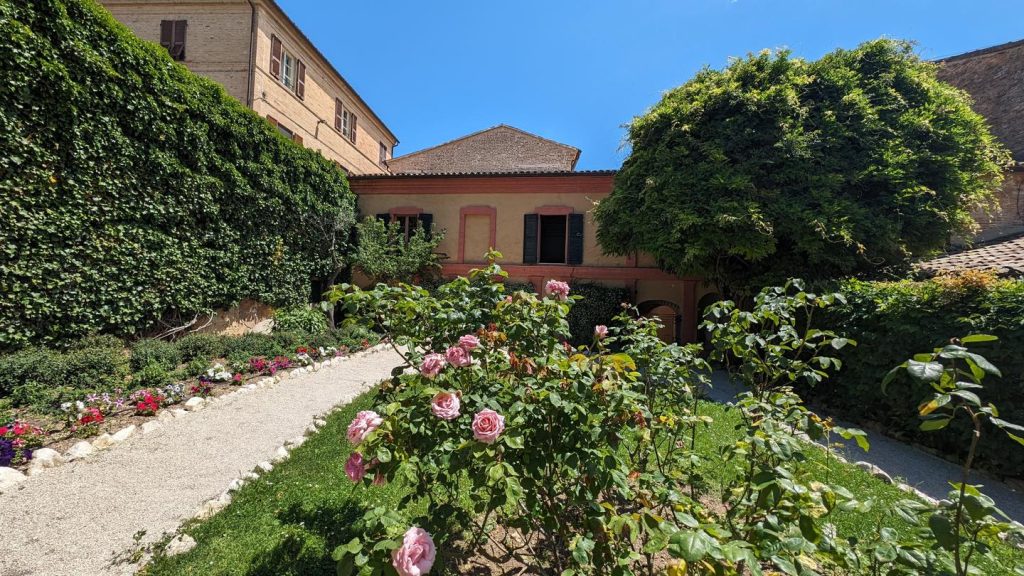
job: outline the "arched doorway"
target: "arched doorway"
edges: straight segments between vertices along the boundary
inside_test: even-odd
[[[638,311],[642,316],[659,319],[662,325],[657,334],[663,341],[671,343],[680,343],[681,327],[683,318],[678,304],[663,300],[651,300],[638,304]]]

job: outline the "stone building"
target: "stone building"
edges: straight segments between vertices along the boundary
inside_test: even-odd
[[[697,336],[697,310],[702,298],[710,297],[699,278],[682,278],[662,271],[652,259],[643,255],[616,257],[604,254],[598,245],[593,214],[594,203],[611,193],[616,171],[573,171],[580,150],[511,127],[502,125],[392,160],[392,174],[358,175],[350,179],[361,213],[400,223],[407,230],[423,224],[447,231],[438,249],[448,256],[441,271],[447,276],[463,275],[482,264],[489,247],[503,253],[502,267],[513,280],[530,282],[538,292],[549,279],[626,287],[642,313],[660,317],[665,325],[662,336],[669,341],[694,341]]]
[[[142,39],[163,45],[173,57],[193,71],[220,83],[226,91],[277,127],[283,134],[308,148],[317,150],[351,174],[384,173],[398,139],[348,82],[273,0],[99,0],[114,16]]]

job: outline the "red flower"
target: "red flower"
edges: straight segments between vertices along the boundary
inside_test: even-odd
[[[4,436],[8,431],[8,428],[6,427],[0,427],[0,436]]]

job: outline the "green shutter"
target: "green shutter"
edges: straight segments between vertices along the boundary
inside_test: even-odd
[[[583,261],[584,229],[584,214],[568,214],[568,245],[567,264],[572,265],[581,265]]]
[[[524,214],[524,221],[523,258],[523,263],[536,263],[538,259],[538,244],[539,216],[536,214]]]

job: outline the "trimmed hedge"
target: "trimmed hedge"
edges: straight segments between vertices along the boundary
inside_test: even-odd
[[[981,398],[996,405],[1002,418],[1015,423],[1024,423],[1024,281],[998,280],[983,274],[972,273],[956,277],[923,281],[877,282],[846,281],[837,288],[848,297],[848,304],[831,309],[820,326],[858,340],[859,346],[844,348],[838,356],[844,361],[842,369],[829,380],[812,389],[803,390],[805,397],[827,407],[843,418],[861,422],[876,422],[894,436],[934,448],[942,453],[964,458],[972,431],[963,419],[954,420],[947,429],[936,432],[920,432],[917,405],[930,392],[930,387],[902,376],[890,384],[885,395],[881,393],[880,381],[888,371],[916,353],[927,352],[948,342],[950,338],[976,333],[992,334],[999,337],[998,342],[970,346],[1002,370],[1003,378],[988,377]],[[1024,452],[1001,432],[989,426],[979,448],[978,465],[998,473],[1013,476],[1024,476]]]
[[[165,318],[171,321],[252,298],[278,307],[306,303],[314,280],[330,277],[343,256],[330,250],[332,236],[346,240],[354,222],[355,200],[341,171],[319,154],[292,143],[213,82],[190,73],[158,46],[141,41],[91,0],[18,0],[0,3],[0,66],[5,72],[0,88],[0,333],[0,349],[18,348],[30,343],[61,344],[90,333],[139,334]]]
[[[577,345],[582,344],[590,344],[594,337],[594,327],[601,324],[608,325],[612,323],[613,318],[622,311],[621,304],[630,300],[630,295],[628,290],[622,287],[613,287],[592,283],[571,283],[570,294],[584,297],[576,302],[567,316],[572,343]]]

